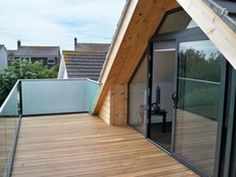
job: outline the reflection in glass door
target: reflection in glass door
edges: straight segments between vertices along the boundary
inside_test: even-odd
[[[146,100],[147,80],[147,56],[145,56],[139,66],[132,78],[129,84],[129,115],[128,124],[131,126],[143,135],[146,136]]]
[[[151,107],[149,123],[149,138],[154,142],[161,146],[166,150],[171,151],[172,133],[172,129],[174,113],[172,97],[175,91],[175,56],[176,52],[175,47],[176,44],[174,40],[170,42],[162,42],[154,43],[153,55],[152,59],[152,63],[150,67],[152,67],[152,82],[151,103],[152,101]]]
[[[221,81],[220,78],[221,70],[220,63],[222,56],[215,47],[209,40],[202,40],[204,41],[185,42],[179,43],[179,58],[177,83],[178,87],[177,97],[178,101],[177,101],[175,133],[175,143],[174,148],[175,154],[195,165],[199,169],[208,175],[212,176],[213,174],[215,156],[217,129],[217,121],[219,109],[219,102]]]

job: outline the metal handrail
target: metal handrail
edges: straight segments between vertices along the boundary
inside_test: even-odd
[[[220,82],[210,81],[206,80],[194,79],[192,78],[178,77],[178,79],[183,80],[197,82],[205,83],[209,84],[220,85]]]

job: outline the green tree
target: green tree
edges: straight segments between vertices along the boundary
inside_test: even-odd
[[[55,66],[50,69],[48,69],[46,65],[45,67],[42,62],[38,61],[37,61],[33,63],[26,60],[21,60],[23,61],[12,61],[10,65],[5,69],[2,71],[0,71],[0,105],[2,105],[2,104],[18,79],[33,79],[52,78],[56,78],[57,76],[58,68],[59,67]]]

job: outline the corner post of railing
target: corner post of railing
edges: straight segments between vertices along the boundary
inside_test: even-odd
[[[21,117],[23,113],[23,106],[22,91],[22,80],[19,80],[18,89],[19,94],[18,107],[18,112]]]

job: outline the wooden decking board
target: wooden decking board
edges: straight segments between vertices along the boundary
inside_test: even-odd
[[[74,177],[82,176],[85,177],[89,176],[93,177],[96,176],[100,177],[104,176],[113,177],[156,176],[160,177],[169,176],[173,177],[196,176],[196,174],[147,141],[143,137],[130,127],[117,127],[107,126],[101,119],[84,114],[75,114],[73,115],[47,116],[43,117],[32,117],[23,118],[22,121],[16,153],[12,176],[15,177],[44,177],[48,176],[63,177],[67,176]]]

